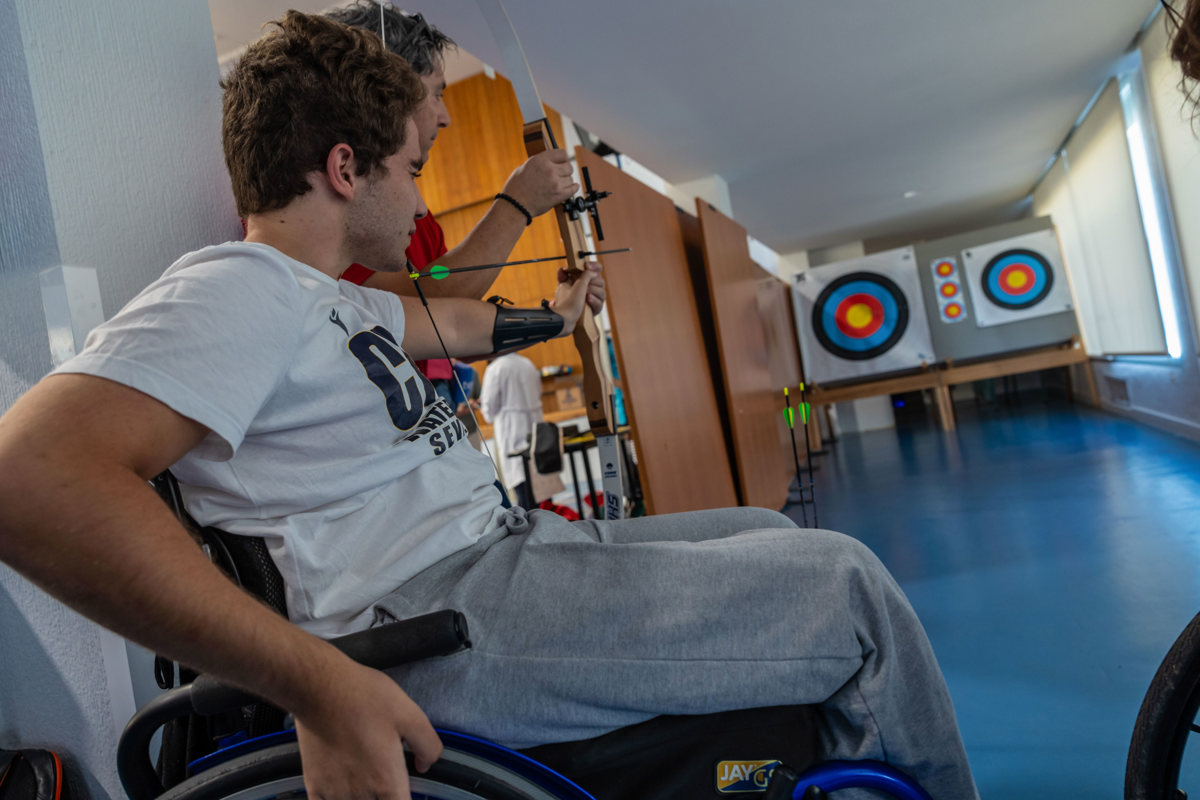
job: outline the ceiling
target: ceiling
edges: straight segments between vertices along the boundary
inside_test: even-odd
[[[543,100],[621,152],[677,185],[717,173],[728,185],[733,215],[751,235],[782,254],[858,241],[912,241],[1012,219],[1060,144],[1157,5],[1157,0],[714,0],[504,1]],[[447,65],[451,81],[479,70],[478,58],[503,74],[502,59],[474,0],[403,0],[406,10],[421,12],[469,54]],[[333,0],[209,0],[218,53],[226,56],[257,36],[263,23],[290,8],[319,12]]]

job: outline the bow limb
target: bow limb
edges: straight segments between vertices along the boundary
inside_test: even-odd
[[[572,337],[582,362],[583,394],[590,429],[596,438],[602,468],[606,518],[614,520],[623,516],[623,490],[617,425],[614,410],[614,392],[603,362],[600,332],[591,308],[585,305]],[[513,86],[524,119],[523,137],[527,155],[532,156],[557,146],[520,43],[500,0],[476,0],[500,48],[509,79]],[[584,239],[579,221],[570,218],[564,206],[555,207],[556,220],[566,253],[567,270],[579,273],[583,270]]]

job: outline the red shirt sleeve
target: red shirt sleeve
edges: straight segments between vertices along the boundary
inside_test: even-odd
[[[443,232],[431,212],[424,217],[418,219],[415,232],[406,253],[413,266],[418,269],[425,269],[447,252]],[[416,362],[417,368],[431,380],[450,380],[453,376],[453,368],[451,362],[445,359],[433,359]]]
[[[374,274],[374,271],[358,263],[353,263],[341,274],[341,279],[361,286],[367,278]]]
[[[436,260],[447,252],[443,232],[432,213],[428,213],[423,217],[417,220],[415,232],[406,251],[406,255],[416,268],[423,269],[433,264]]]

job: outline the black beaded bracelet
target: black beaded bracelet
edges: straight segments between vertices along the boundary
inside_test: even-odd
[[[526,226],[531,225],[533,218],[529,211],[513,197],[504,193],[499,193],[495,195],[494,200],[503,200],[508,202],[524,215],[527,221]]]

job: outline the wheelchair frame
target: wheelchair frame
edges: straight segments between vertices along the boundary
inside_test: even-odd
[[[166,790],[150,757],[150,744],[157,731],[169,722],[191,714],[212,715],[260,702],[254,696],[201,675],[193,683],[170,689],[137,711],[121,735],[117,756],[118,775],[130,800],[262,800],[303,790],[295,731],[272,733],[225,747],[188,765],[192,776]],[[469,734],[438,729],[444,747],[443,756],[427,774],[415,773],[408,764],[414,800],[594,800],[593,796],[567,778],[533,758]],[[333,639],[331,643],[359,663],[381,670],[436,656],[447,655],[470,647],[466,618],[458,611],[444,610]],[[832,761],[814,765],[798,775],[783,763],[768,767],[757,776],[763,786],[762,800],[816,800],[844,788],[873,788],[902,800],[932,800],[914,780],[888,765],[871,761],[854,762]],[[186,513],[175,478],[166,471],[151,483],[186,528],[199,535],[205,531]],[[269,575],[243,576],[234,564],[234,581],[272,596],[271,605],[281,612],[282,594]],[[227,545],[219,535],[213,543],[233,562]],[[259,565],[263,552],[251,550],[243,554]]]
[[[125,728],[118,749],[118,774],[130,800],[259,800],[302,787],[294,731],[285,731],[234,744],[193,763],[194,776],[165,792],[148,753],[153,734],[165,723],[188,713],[211,714],[243,706],[257,698],[201,675],[194,683],[169,690],[141,708]],[[430,800],[594,800],[591,795],[565,777],[526,756],[486,740],[453,731],[438,730],[444,746],[443,764],[426,776],[411,771],[415,795]],[[362,664],[381,669],[429,657],[448,654],[470,647],[466,622],[461,613],[445,610],[331,640],[334,645]],[[764,800],[812,800],[841,789],[858,787],[882,790],[901,800],[930,800],[929,795],[909,777],[882,762],[830,762],[815,765],[798,776],[783,764],[764,774]]]

